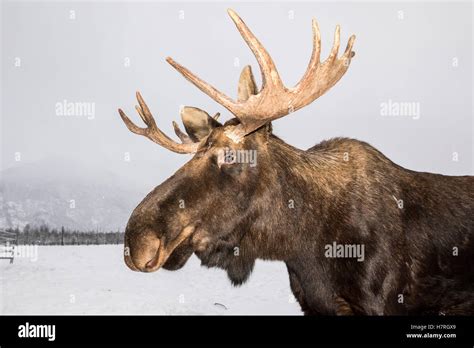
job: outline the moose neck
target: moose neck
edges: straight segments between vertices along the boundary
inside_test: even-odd
[[[266,184],[267,191],[258,204],[261,217],[254,223],[254,243],[258,244],[259,258],[285,261],[295,257],[300,254],[301,245],[314,250],[317,244],[319,226],[324,223],[323,217],[327,209],[326,204],[340,189],[342,181],[339,168],[342,163],[333,151],[303,151],[293,147],[276,137],[272,136],[267,144],[265,160],[269,163],[263,163],[266,172],[262,174],[262,181]]]

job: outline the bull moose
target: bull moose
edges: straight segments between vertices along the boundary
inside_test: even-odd
[[[256,259],[283,261],[287,265],[291,289],[305,314],[334,315],[413,315],[474,314],[474,176],[450,176],[412,171],[397,165],[367,143],[347,138],[337,138],[321,142],[307,150],[299,150],[273,135],[271,123],[311,103],[335,85],[346,72],[352,59],[355,36],[351,36],[344,53],[338,58],[340,28],[336,27],[334,42],[328,58],[320,63],[320,34],[317,22],[312,20],[313,50],[307,70],[299,83],[293,88],[285,87],[270,55],[233,9],[227,11],[256,58],[262,74],[262,88],[258,90],[250,67],[246,65],[240,76],[237,100],[233,100],[170,58],[168,62],[189,81],[229,111],[234,117],[222,124],[203,110],[192,107],[181,108],[181,115],[186,134],[173,122],[179,142],[175,142],[158,128],[150,111],[139,92],[137,110],[147,128],[139,128],[119,109],[120,116],[130,131],[143,136],[176,153],[193,154],[192,158],[173,175],[148,194],[133,212],[127,224],[125,236],[125,264],[134,271],[151,272],[159,269],[178,270],[194,252],[204,266],[224,268],[234,286],[244,283],[252,272]],[[237,160],[230,153],[257,153],[257,162]]]

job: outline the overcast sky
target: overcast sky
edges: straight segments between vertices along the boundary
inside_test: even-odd
[[[194,87],[165,62],[165,56],[170,56],[234,98],[241,67],[250,63],[259,76],[257,63],[226,13],[226,8],[233,7],[263,43],[273,57],[286,84],[293,86],[305,71],[311,52],[311,17],[317,17],[322,36],[322,57],[327,57],[336,24],[341,24],[341,52],[351,34],[356,34],[355,57],[348,72],[333,89],[309,106],[274,124],[275,133],[296,147],[307,148],[327,138],[345,136],[367,141],[395,162],[410,169],[455,175],[473,174],[472,47],[472,3],[454,3],[450,1],[433,3],[311,2],[244,3],[90,2],[78,3],[56,2],[4,2],[2,13],[2,169],[20,164],[52,157],[66,158],[112,169],[133,180],[158,184],[191,157],[172,153],[144,138],[130,133],[119,118],[116,108],[121,107],[140,125],[140,119],[134,110],[136,89],[141,91],[161,128],[173,137],[171,120],[179,121],[179,105],[197,106],[211,113],[220,112],[225,120],[230,118],[229,112]],[[64,101],[75,103],[87,102],[93,111],[90,115],[69,115],[60,109]],[[402,103],[413,103],[408,115],[396,115],[395,108]],[[127,151],[132,161],[123,161]],[[458,161],[453,161],[453,152],[458,153]],[[388,115],[381,110],[388,107],[391,111]]]

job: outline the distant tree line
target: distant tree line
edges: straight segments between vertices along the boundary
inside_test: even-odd
[[[18,244],[23,245],[29,245],[33,244],[42,245],[89,245],[112,244],[123,244],[124,236],[124,232],[101,232],[89,230],[89,231],[70,230],[63,227],[61,229],[51,228],[47,225],[35,226],[26,225],[23,230],[17,228],[13,229],[6,229],[6,231],[15,232],[18,237]]]

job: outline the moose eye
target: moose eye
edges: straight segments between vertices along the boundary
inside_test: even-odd
[[[225,163],[220,166],[220,168],[221,172],[227,175],[236,176],[243,172],[243,165],[239,163],[231,163],[229,164]]]
[[[213,163],[217,166],[221,173],[234,176],[239,175],[243,171],[244,167],[235,157],[229,149],[225,150],[219,151],[213,159]]]

